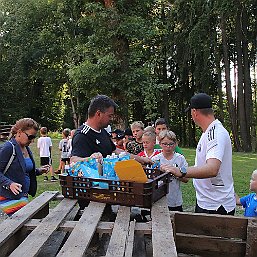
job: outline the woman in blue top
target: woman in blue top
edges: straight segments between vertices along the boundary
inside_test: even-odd
[[[42,166],[41,168],[36,169],[32,153],[28,145],[35,140],[38,129],[38,125],[32,118],[24,118],[17,121],[15,125],[12,127],[10,136],[11,140],[5,143],[0,152],[0,207],[6,214],[10,216],[28,203],[28,194],[35,196],[37,188],[36,176],[49,171],[49,165]],[[7,165],[13,153],[14,151],[14,158],[9,168],[5,171]]]

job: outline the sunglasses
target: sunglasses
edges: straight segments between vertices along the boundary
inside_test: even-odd
[[[30,141],[36,138],[36,135],[29,135],[24,131],[23,131],[26,135],[29,141],[30,139]]]
[[[175,143],[162,143],[160,144],[167,147],[171,147],[175,145]]]

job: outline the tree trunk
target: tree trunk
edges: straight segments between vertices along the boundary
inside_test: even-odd
[[[238,99],[237,97],[238,107],[237,105],[239,119],[240,131],[242,146],[243,147],[243,151],[247,151],[248,149],[247,136],[247,132],[246,123],[247,125],[246,116],[245,104],[244,85],[243,73],[242,44],[242,36],[241,21],[242,23],[241,16],[241,11],[239,7],[238,9],[236,19],[235,33],[236,35],[236,52],[237,58],[238,78]]]
[[[245,106],[246,124],[247,136],[246,134],[247,146],[247,151],[251,151],[252,149],[252,143],[251,130],[253,127],[252,117],[253,111],[252,91],[251,86],[250,68],[248,50],[248,46],[247,35],[249,34],[247,30],[248,23],[248,19],[247,14],[245,8],[243,8],[242,15],[242,29],[243,33],[242,40],[243,60],[244,68],[244,82],[245,102]]]
[[[71,105],[72,109],[72,116],[74,124],[74,127],[77,129],[78,128],[80,124],[81,116],[78,112],[79,100],[77,96],[76,99],[76,104],[74,103],[74,99],[72,91],[70,85],[68,85],[69,92],[70,96]],[[74,106],[76,105],[77,107]]]
[[[241,151],[240,141],[239,140],[238,136],[238,132],[236,124],[236,115],[235,108],[233,102],[231,87],[230,74],[230,64],[228,52],[228,48],[226,32],[226,22],[225,17],[221,14],[220,25],[222,37],[222,41],[224,60],[225,73],[226,89],[226,93],[228,104],[228,110],[231,122],[232,133],[233,137],[234,145],[236,151]]]

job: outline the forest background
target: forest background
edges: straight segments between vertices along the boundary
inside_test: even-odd
[[[187,0],[169,1],[157,0],[25,0],[0,0],[0,120],[12,124],[21,117],[31,117],[52,131],[60,130],[65,127],[75,128],[86,119],[87,108],[91,98],[97,94],[106,94],[118,102],[119,108],[112,126],[126,128],[132,121],[141,120],[146,124],[162,116],[169,121],[171,129],[176,133],[182,146],[195,146],[201,132],[193,123],[189,114],[184,112],[192,95],[198,92],[206,92],[213,97],[216,115],[224,124],[230,133],[235,151],[256,152],[256,126],[257,106],[256,93],[257,5],[255,0]]]

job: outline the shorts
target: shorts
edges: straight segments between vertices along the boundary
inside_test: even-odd
[[[70,164],[70,158],[61,158],[61,160],[62,162]]]
[[[52,164],[52,160],[51,157],[40,157],[40,164],[41,166],[46,165],[51,165]]]

